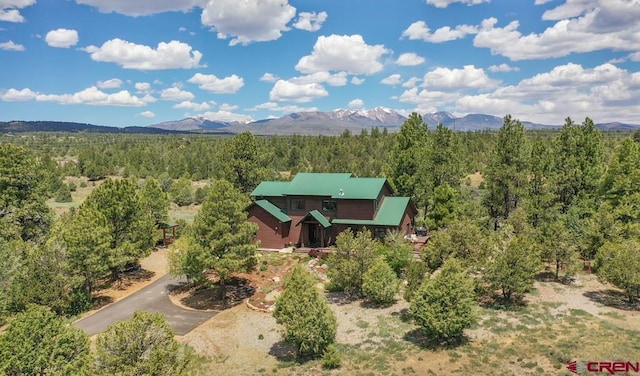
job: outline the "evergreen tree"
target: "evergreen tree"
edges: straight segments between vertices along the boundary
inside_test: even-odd
[[[302,265],[298,264],[294,268],[293,272],[286,281],[284,292],[277,298],[273,314],[277,323],[284,326],[283,335],[284,341],[292,344],[296,347],[299,356],[321,356],[330,344],[334,343],[337,330],[337,320],[330,308],[326,299],[315,286],[315,282],[312,276]]]
[[[427,224],[430,229],[435,230],[441,228],[446,227],[454,221],[459,211],[459,203],[458,203],[460,194],[459,190],[450,186],[446,181],[435,189],[434,195],[432,200],[433,204],[431,209],[427,214]]]
[[[535,274],[539,270],[540,258],[537,254],[531,238],[525,234],[516,234],[512,233],[512,226],[508,225],[501,230],[496,245],[491,255],[487,260],[484,276],[492,291],[500,290],[503,298],[505,302],[511,303],[522,298],[523,294],[529,291],[533,286]]]
[[[425,280],[420,288],[414,295],[410,304],[410,311],[417,324],[430,336],[438,341],[452,341],[461,337],[464,330],[476,322],[477,318],[473,282],[466,274],[458,260],[451,258],[446,261],[437,275]]]
[[[104,332],[98,335],[96,342],[95,371],[97,375],[156,375],[161,376],[190,375],[194,370],[196,356],[192,349],[177,342],[174,337],[174,333],[162,314],[137,311],[130,319],[113,324]]]
[[[9,240],[19,238],[29,241],[39,241],[47,232],[54,215],[45,203],[47,196],[46,190],[47,188],[45,176],[40,164],[32,153],[23,147],[10,144],[0,143],[0,237]]]
[[[149,178],[145,180],[140,191],[139,190],[141,205],[149,212],[150,212],[155,221],[155,224],[166,223],[168,219],[168,213],[170,205],[167,195],[162,189],[158,181],[152,178]]]
[[[486,179],[488,192],[484,200],[485,205],[496,222],[501,218],[506,219],[509,215],[520,203],[526,192],[527,172],[527,149],[524,127],[519,120],[513,120],[509,114],[504,119],[504,123],[498,134],[498,142],[494,150],[487,169]]]
[[[458,220],[453,222],[446,228],[440,229],[432,233],[432,238],[427,245],[422,251],[421,257],[432,272],[441,267],[448,258],[455,257],[466,266],[473,268],[478,268],[485,255],[489,248],[488,240],[489,236],[483,228],[479,227],[476,223]]]
[[[90,375],[90,356],[89,339],[81,330],[68,325],[47,308],[39,306],[29,306],[26,311],[17,315],[0,337],[0,373],[7,375]]]
[[[92,210],[101,214],[105,218],[110,230],[110,247],[109,268],[115,280],[119,278],[119,271],[128,264],[136,262],[150,253],[153,243],[154,219],[149,211],[145,210],[136,191],[136,185],[129,180],[119,180],[107,179],[97,188],[91,194],[80,207],[80,211],[87,210]]]
[[[214,270],[219,279],[219,288],[220,297],[225,298],[226,283],[234,273],[251,270],[256,265],[255,252],[258,246],[254,242],[254,236],[257,230],[257,225],[247,221],[247,214],[244,209],[249,205],[248,197],[230,183],[224,180],[218,180],[212,184],[210,192],[195,217],[192,229],[193,242],[201,250],[198,260],[201,264],[200,270]],[[198,279],[203,282],[202,275]]]
[[[183,177],[177,180],[173,181],[169,190],[169,194],[173,202],[180,206],[187,206],[192,204],[194,200],[194,192],[191,180]]]
[[[461,179],[463,175],[460,158],[462,153],[458,134],[452,130],[439,123],[433,135],[432,149],[429,166],[433,184],[436,189],[441,185],[446,184],[451,187],[458,187]]]
[[[267,150],[261,142],[261,140],[250,132],[244,132],[233,137],[226,142],[222,149],[221,159],[225,161],[226,171],[224,178],[245,193],[250,193],[259,183],[272,175],[264,166],[268,165],[269,155]]]
[[[615,242],[609,242],[604,244],[598,252],[595,260],[595,264],[599,279],[603,281],[608,282],[619,288],[623,289],[628,297],[629,303],[633,303],[640,295],[640,243],[635,239],[628,239]]]
[[[366,298],[372,302],[378,304],[390,304],[394,302],[399,289],[399,281],[391,267],[384,260],[380,259],[363,275],[363,292]]]
[[[336,238],[335,252],[329,256],[328,263],[330,266],[327,272],[327,276],[331,281],[331,285],[335,288],[357,296],[362,296],[363,276],[369,269],[381,256],[377,251],[376,241],[372,239],[371,232],[365,229],[355,234],[349,229],[340,233]]]
[[[549,149],[542,139],[538,138],[532,144],[530,155],[530,171],[528,197],[526,201],[527,212],[529,212],[531,224],[536,228],[543,222],[548,220],[552,211],[554,195],[548,180],[553,168],[551,154]]]
[[[555,270],[555,278],[559,280],[559,273],[563,268],[568,275],[572,274],[576,265],[577,259],[576,247],[578,243],[573,237],[567,226],[567,215],[557,215],[556,217],[540,226],[538,233],[538,242],[541,246],[541,254],[543,261],[554,264]]]

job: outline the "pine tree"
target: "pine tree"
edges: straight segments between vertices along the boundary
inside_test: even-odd
[[[225,298],[226,288],[226,283],[234,273],[251,270],[256,264],[255,253],[257,246],[253,239],[257,229],[257,225],[247,221],[247,214],[244,209],[249,205],[248,197],[230,183],[224,180],[218,180],[212,184],[209,194],[194,219],[192,233],[194,244],[200,248],[201,252],[198,258],[201,264],[201,270],[213,270],[219,278],[219,293],[221,298]]]
[[[148,178],[144,183],[139,193],[140,195],[141,204],[153,217],[156,225],[158,224],[167,222],[170,204],[166,193],[162,191],[162,189],[158,181],[152,178]]]
[[[614,242],[609,242],[602,246],[598,252],[595,261],[595,266],[600,280],[611,283],[615,286],[624,290],[630,303],[633,303],[640,295],[640,243],[635,239],[630,239]]]
[[[331,285],[335,288],[357,296],[363,296],[363,276],[369,269],[381,256],[377,251],[377,241],[373,240],[370,231],[365,229],[355,234],[349,229],[339,234],[336,238],[335,252],[329,256],[328,261],[329,267],[327,275],[331,281]]]
[[[454,341],[463,335],[463,331],[477,321],[475,297],[473,283],[466,274],[458,260],[451,258],[446,261],[436,276],[426,279],[418,291],[413,295],[410,305],[410,311],[417,324],[430,336],[438,341]]]
[[[6,330],[0,337],[0,373],[7,375],[90,375],[90,356],[89,339],[81,330],[70,326],[48,309],[44,307],[32,305],[26,311],[19,314],[11,321]]]
[[[174,337],[174,333],[162,314],[137,311],[130,319],[113,324],[104,332],[98,335],[96,342],[95,371],[99,375],[156,375],[160,376],[191,375],[196,357],[192,349],[177,342]]]
[[[326,299],[315,286],[315,282],[312,276],[302,265],[297,264],[286,282],[284,292],[277,298],[273,315],[277,323],[284,326],[283,335],[283,340],[294,345],[300,357],[309,356],[315,357],[322,355],[329,345],[334,342],[337,331],[337,320],[330,308]]]
[[[399,281],[394,272],[385,260],[380,259],[363,275],[363,292],[366,298],[370,301],[377,304],[390,304],[394,302],[399,289]]]

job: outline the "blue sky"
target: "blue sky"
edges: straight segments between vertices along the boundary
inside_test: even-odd
[[[522,120],[561,125],[568,115],[580,123],[587,115],[597,122],[619,121],[640,123],[640,0],[207,0],[0,0],[0,119],[73,121],[116,126],[145,125],[196,116],[225,121],[248,121],[282,116],[291,112],[384,107],[404,113],[447,111],[459,116],[479,112],[503,117],[507,112]]]

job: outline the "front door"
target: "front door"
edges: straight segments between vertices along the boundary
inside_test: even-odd
[[[319,226],[318,225],[314,223],[310,223],[309,225],[308,223],[308,239],[309,245],[314,245],[320,242]]]

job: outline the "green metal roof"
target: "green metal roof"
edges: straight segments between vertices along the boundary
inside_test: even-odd
[[[354,177],[349,173],[299,173],[289,182],[262,182],[250,195],[256,197],[262,196],[267,197],[291,195],[292,196],[325,196],[337,199],[376,199],[386,182],[386,178],[360,178]]]
[[[256,197],[261,197],[259,196],[267,197],[271,197],[282,196],[283,193],[289,185],[290,182],[286,181],[263,181],[252,191],[251,196]]]
[[[286,214],[279,208],[267,200],[258,200],[254,203],[262,208],[281,222],[283,223],[291,221],[291,218]]]
[[[310,215],[315,219],[325,228],[332,226],[330,222],[317,210],[311,210],[306,216]]]
[[[371,226],[400,226],[404,214],[409,204],[410,198],[408,197],[385,197],[374,219],[372,220],[348,219],[340,219],[336,218],[331,222],[334,224],[358,225]]]

